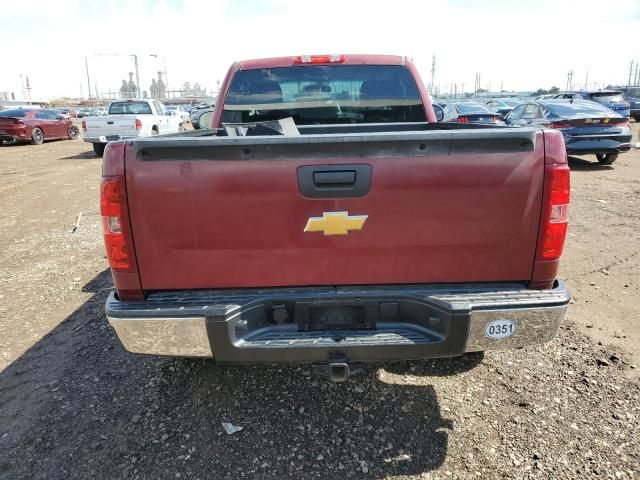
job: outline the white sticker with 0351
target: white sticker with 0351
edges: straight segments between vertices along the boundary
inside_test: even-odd
[[[513,321],[507,320],[496,320],[489,323],[485,328],[485,336],[494,339],[503,339],[509,337],[515,333],[516,329],[516,325]]]

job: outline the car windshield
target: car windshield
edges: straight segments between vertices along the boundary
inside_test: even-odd
[[[520,105],[523,102],[520,102],[516,100],[504,100],[503,102],[507,105],[513,107]]]
[[[590,95],[592,100],[602,104],[607,104],[613,102],[624,102],[624,98],[621,92],[597,92]]]
[[[491,113],[491,111],[486,107],[482,105],[473,103],[461,103],[456,105],[457,110],[461,113],[467,114],[478,113]]]
[[[124,102],[115,102],[110,105],[108,114],[112,115],[113,114],[152,114],[151,108],[147,102],[122,101]]]
[[[564,118],[575,118],[584,117],[589,118],[594,117],[609,116],[614,117],[618,115],[606,108],[591,102],[546,102],[542,105],[551,113]]]
[[[297,125],[313,124],[401,122],[426,122],[425,113],[417,87],[408,69],[403,66],[363,65],[314,65],[310,66],[286,67],[240,71],[235,75],[225,101],[223,117],[224,122],[249,122],[275,120],[291,116]]]
[[[26,116],[30,111],[31,110],[19,109],[16,109],[12,110],[4,110],[0,111],[0,117],[9,117],[22,118]]]

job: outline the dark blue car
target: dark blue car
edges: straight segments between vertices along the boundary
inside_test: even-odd
[[[575,155],[595,154],[596,158],[601,164],[610,165],[617,159],[619,153],[630,150],[632,137],[630,124],[628,119],[593,101],[577,100],[546,100],[521,105],[513,109],[505,119],[506,125],[519,126],[536,126],[557,129],[561,131],[565,142],[567,153]]]
[[[610,109],[624,117],[630,117],[630,104],[626,99],[622,91],[608,89],[606,90],[589,91],[583,90],[584,91],[567,92],[561,93],[555,96],[554,99],[577,99],[594,101]]]

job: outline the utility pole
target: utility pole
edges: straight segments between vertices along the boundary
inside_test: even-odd
[[[588,81],[589,69],[587,68],[585,77],[584,90],[587,90],[588,88]]]
[[[135,54],[130,55],[133,57],[134,61],[135,72],[136,78],[137,95],[136,96],[137,98],[141,98],[141,92],[139,78],[138,58],[136,54]]]
[[[640,79],[639,64],[640,63],[636,62],[635,71],[634,86],[636,86],[640,85]]]
[[[25,75],[26,83],[27,98],[29,106],[31,106],[31,87],[28,75],[26,77]]]
[[[434,87],[435,74],[436,66],[436,57],[434,53],[432,57],[431,77],[431,89],[435,88]]]
[[[630,65],[629,76],[628,81],[628,85],[626,86],[631,86],[632,73],[633,71],[634,62],[635,61],[631,60]]]
[[[141,98],[141,92],[139,75],[138,56],[137,54],[119,54],[99,53],[94,55],[107,56],[128,56],[133,58],[134,62],[134,67],[136,79],[137,98]],[[156,58],[159,56],[156,54],[150,54],[147,56],[151,56]]]
[[[91,99],[91,89],[89,73],[88,67],[88,63],[87,56],[85,56],[85,64],[87,80],[88,92],[88,96],[89,102]]]
[[[569,91],[572,89],[572,81],[573,75],[574,73],[572,69],[567,73],[567,85],[566,90]]]

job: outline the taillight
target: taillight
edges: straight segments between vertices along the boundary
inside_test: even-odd
[[[547,176],[545,184],[547,203],[543,212],[542,234],[541,243],[539,250],[539,258],[542,260],[555,260],[559,259],[562,253],[566,235],[568,222],[568,206],[570,202],[570,171],[567,164],[547,166],[545,170]]]
[[[141,120],[136,118],[135,121],[135,126],[136,130],[138,130],[142,129],[142,122]]]
[[[469,118],[465,116],[460,116],[458,117],[457,118],[457,122],[460,123],[469,123]]]
[[[549,128],[558,129],[562,129],[571,127],[572,125],[570,121],[557,121],[559,122],[554,122],[550,123]]]
[[[124,208],[124,181],[122,176],[106,176],[101,178],[100,199],[100,204],[103,223],[103,233],[109,264],[112,269],[117,270],[127,270],[131,267],[129,251],[125,235],[122,230],[122,215]]]
[[[85,131],[86,133],[87,128],[86,123],[87,122],[83,120],[82,123],[82,127],[83,131]]]
[[[302,55],[295,58],[295,63],[314,64],[339,63],[343,63],[346,59],[346,55]]]

